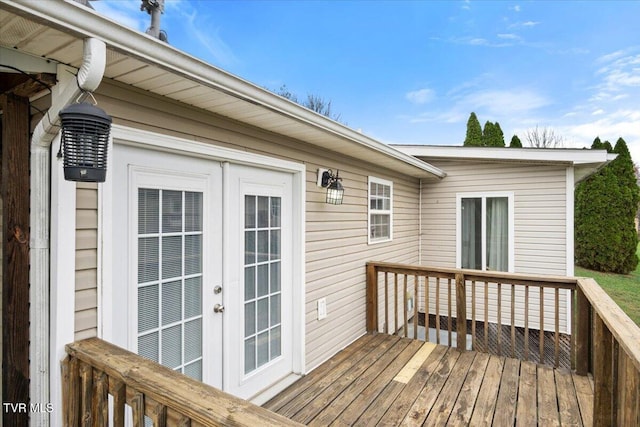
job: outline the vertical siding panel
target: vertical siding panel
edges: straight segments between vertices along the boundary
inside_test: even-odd
[[[97,306],[98,302],[97,293],[97,267],[98,263],[97,254],[98,243],[97,239],[98,231],[98,188],[96,183],[76,183],[76,251],[75,255],[76,263],[75,288],[75,340],[97,336]]]

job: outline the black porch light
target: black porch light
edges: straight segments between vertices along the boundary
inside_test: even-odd
[[[340,181],[343,179],[338,176],[339,172],[338,170],[334,176],[331,170],[327,170],[323,172],[321,182],[321,186],[327,188],[326,199],[326,203],[331,204],[337,205],[342,204],[344,193],[344,189]]]
[[[62,127],[61,138],[61,147],[63,154],[63,165],[65,179],[69,181],[92,182],[104,182],[106,177],[108,144],[112,118],[101,109],[93,105],[84,102],[70,105],[59,112]]]

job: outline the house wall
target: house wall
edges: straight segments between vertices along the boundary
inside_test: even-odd
[[[307,169],[306,180],[306,303],[306,369],[313,368],[365,333],[365,263],[370,260],[411,263],[418,263],[418,236],[419,210],[416,202],[419,194],[419,181],[362,161],[327,152],[299,141],[257,129],[140,91],[133,90],[120,84],[104,81],[97,96],[100,106],[112,116],[115,123],[174,136],[304,163]],[[98,264],[97,249],[97,192],[94,187],[78,186],[77,194],[76,311],[76,338],[98,334],[96,269]],[[369,175],[394,181],[394,238],[392,242],[367,245],[367,183]],[[328,205],[324,202],[326,191],[316,186],[316,171],[319,167],[339,169],[345,189],[344,203],[338,206]],[[326,298],[328,316],[321,321],[317,321],[317,302],[318,298]]]
[[[514,192],[514,232],[515,258],[514,273],[567,275],[566,238],[566,167],[556,165],[536,165],[513,163],[497,163],[423,159],[447,172],[447,177],[439,183],[422,183],[422,231],[421,235],[422,265],[456,268],[456,193]],[[553,310],[556,295],[549,290],[545,295],[545,307],[550,308],[545,314],[545,329],[553,327]],[[516,322],[523,324],[524,292],[516,294]],[[567,304],[566,293],[562,291],[560,295],[561,330],[567,329],[566,313]],[[503,289],[503,304],[505,316],[510,316],[510,289]],[[530,295],[531,305],[530,312],[539,313],[539,295],[533,289]],[[539,321],[532,314],[530,326],[537,327]],[[490,312],[497,303],[495,298],[490,300]],[[481,304],[484,299],[481,293],[479,297]]]

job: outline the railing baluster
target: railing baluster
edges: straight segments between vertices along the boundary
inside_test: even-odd
[[[430,280],[429,276],[424,276],[424,288],[425,310],[425,342],[429,342],[430,317]]]
[[[576,297],[576,293],[575,289],[571,289],[569,293],[570,295],[570,304],[573,311],[569,314],[571,323],[570,346],[570,365],[572,370],[576,370],[576,328],[577,316]]]
[[[414,288],[413,309],[414,339],[418,340],[418,323],[419,325],[418,317],[419,283],[419,277],[416,273],[414,276]]]
[[[134,391],[131,399],[130,404],[132,411],[133,427],[145,427],[145,409],[144,394]]]
[[[488,297],[488,291],[489,287],[487,281],[484,281],[484,306],[483,311],[484,309],[484,352],[490,353],[488,341],[488,331],[489,327],[488,318],[488,306],[489,302]]]
[[[466,340],[467,326],[466,317],[467,319],[466,310],[466,283],[464,275],[461,273],[457,273],[455,277],[456,289],[456,319],[457,347],[458,351],[466,351]]]
[[[384,329],[384,333],[387,334],[389,333],[389,314],[388,309],[389,305],[388,286],[388,272],[384,272],[384,286],[385,284],[384,291],[384,312],[385,320]]]
[[[576,374],[586,376],[589,370],[590,338],[591,332],[590,327],[591,323],[590,316],[590,311],[591,311],[589,302],[581,288],[578,286],[576,298],[576,312],[577,322],[576,329],[572,332],[577,335],[575,348],[576,358]]]
[[[92,405],[92,411],[95,418],[92,425],[97,426],[107,427],[109,423],[108,387],[108,378],[105,373],[94,369],[93,378],[94,391]]]
[[[408,338],[408,309],[407,305],[408,291],[408,278],[407,274],[404,274],[404,283],[403,290],[404,288],[403,297],[403,307],[404,329],[404,336]]]
[[[452,348],[452,286],[451,279],[447,279],[448,293],[448,346]]]
[[[114,427],[124,427],[125,423],[124,418],[125,411],[126,397],[126,388],[124,383],[110,379],[110,391],[113,397],[113,423]]]
[[[393,308],[394,316],[394,335],[397,335],[398,331],[398,273],[394,273],[394,310]]]
[[[440,308],[439,310],[440,304],[440,277],[436,277],[436,315],[435,319],[436,329],[436,343],[440,345]]]
[[[147,398],[146,405],[149,409],[149,417],[152,421],[154,427],[167,427],[167,410],[166,406]]]
[[[525,321],[524,338],[524,358],[527,362],[529,359],[529,287],[527,284],[525,287],[525,306],[524,308],[525,312],[524,317],[525,315],[524,323]]]
[[[91,366],[81,362],[80,365],[81,391],[81,424],[84,426],[91,426],[93,421],[92,416],[93,388],[93,381],[92,368]]]
[[[471,283],[472,287],[472,324],[471,322],[472,328],[472,350],[476,350],[476,283],[474,279]]]
[[[559,367],[559,289],[555,287],[555,328],[554,347],[554,351],[555,367]]]
[[[539,363],[544,364],[544,324],[544,287],[540,287],[540,336],[539,341],[540,339],[539,348]]]
[[[499,281],[497,284],[497,320],[498,324],[497,339],[497,351],[499,356],[503,355],[502,354],[502,346],[501,348],[502,340],[502,329],[501,316],[502,312],[501,295],[501,287],[502,285]]]
[[[516,357],[515,347],[516,347],[515,323],[515,285],[511,284],[511,357],[514,358]]]

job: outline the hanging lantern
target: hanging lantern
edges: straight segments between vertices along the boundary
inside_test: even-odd
[[[341,183],[342,178],[338,177],[338,171],[334,176],[331,170],[324,170],[322,174],[320,181],[320,186],[327,188],[326,197],[326,203],[331,204],[337,205],[342,204],[344,193],[344,188]]]
[[[62,131],[61,144],[64,158],[63,165],[65,179],[69,181],[92,182],[104,182],[106,178],[108,143],[112,120],[102,109],[87,103],[79,103],[68,106],[59,113],[61,120]]]

